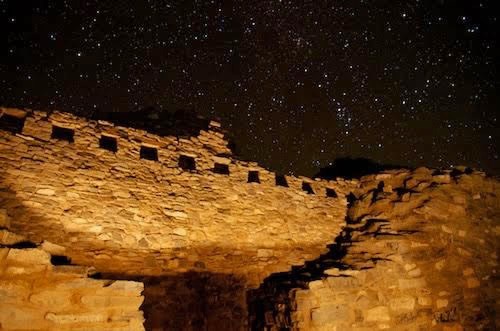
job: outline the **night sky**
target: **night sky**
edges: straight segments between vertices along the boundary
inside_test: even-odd
[[[161,1],[0,1],[7,47],[2,47],[0,73],[0,104],[5,106],[63,110],[87,116],[96,112],[135,111],[154,106],[161,113],[180,109],[220,120],[234,140],[241,158],[254,160],[274,171],[312,176],[338,157],[365,157],[380,163],[413,166],[446,167],[465,164],[500,175],[498,140],[499,79],[498,14],[493,8],[495,1],[472,0],[404,1],[353,0],[345,1]]]

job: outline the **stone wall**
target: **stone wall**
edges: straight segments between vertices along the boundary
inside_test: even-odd
[[[363,178],[359,189],[355,191],[349,211],[348,223],[329,253],[291,272],[271,277],[250,298],[252,328],[260,330],[281,330],[285,328],[296,330],[494,330],[499,326],[497,311],[500,285],[497,277],[500,209],[500,182],[481,173],[468,171],[439,172],[421,168],[413,172],[395,171]]]
[[[299,265],[318,256],[340,231],[345,218],[346,194],[355,183],[342,181],[315,181],[307,178],[285,177],[287,187],[276,184],[276,175],[251,162],[244,162],[232,158],[218,124],[212,122],[209,130],[189,139],[156,136],[140,130],[115,126],[109,122],[87,120],[64,113],[25,112],[13,109],[2,108],[3,120],[17,118],[25,121],[18,132],[0,130],[0,205],[13,220],[11,227],[34,241],[47,240],[66,247],[66,254],[75,264],[92,265],[102,272],[155,276],[190,271],[231,274],[243,277],[249,286],[256,286],[271,273],[289,270],[292,265]]]
[[[58,112],[49,113],[0,108],[0,309],[0,322],[3,329],[29,328],[30,323],[45,329],[142,329],[142,313],[137,310],[142,301],[140,294],[144,283],[144,326],[149,330],[380,330],[494,330],[499,324],[496,315],[499,292],[497,270],[500,209],[500,182],[482,173],[461,167],[450,172],[426,169],[394,170],[353,181],[328,181],[289,176],[281,177],[256,165],[233,158],[218,124],[212,121],[209,129],[189,138],[165,137],[100,121],[87,120]],[[89,269],[80,265],[92,265],[107,281],[88,278]],[[49,251],[55,260],[61,259],[70,265],[51,265]]]
[[[141,293],[143,289],[143,283],[128,281],[98,280],[87,277],[91,268],[71,265],[52,265],[51,260],[51,255],[43,249],[38,247],[28,248],[11,248],[22,247],[25,243],[16,244],[21,237],[4,229],[0,234],[0,330],[110,330],[144,330],[143,323],[143,313],[139,309],[144,299]],[[57,247],[46,242],[43,247]]]

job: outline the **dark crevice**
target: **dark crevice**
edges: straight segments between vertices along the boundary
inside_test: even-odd
[[[142,293],[144,300],[140,308],[144,313],[145,321],[144,325],[146,330],[212,330],[229,331],[246,329],[246,306],[244,280],[235,276],[206,272],[191,272],[160,276],[137,276],[125,274],[105,273],[99,275],[100,279],[110,280],[110,285],[117,280],[138,281],[144,283],[144,289]]]
[[[52,255],[51,258],[51,263],[56,266],[61,265],[71,265],[71,260],[69,257],[60,255]]]
[[[36,248],[39,246],[35,243],[30,241],[22,241],[17,243],[9,245],[0,245],[0,247],[4,248],[19,249],[25,249]]]
[[[290,271],[273,274],[264,280],[260,287],[247,293],[247,299],[249,310],[249,326],[251,330],[292,330],[292,323],[291,314],[293,310],[293,289],[307,289],[310,282],[331,277],[325,274],[326,270],[335,268],[341,271],[353,268],[343,261],[350,247],[365,235],[388,235],[383,230],[388,224],[388,220],[380,219],[366,219],[363,224],[357,227],[348,226],[362,221],[362,216],[354,220],[346,216],[346,226],[340,234],[334,239],[333,244],[327,246],[329,251],[313,261],[307,261],[301,266],[294,266]],[[374,266],[362,266],[366,269],[374,267],[380,261],[392,261],[386,257],[365,257],[369,252],[360,252],[352,257],[352,261],[358,261],[371,264]],[[354,194],[350,193],[347,197],[347,211],[351,208],[357,200]],[[389,234],[392,235],[403,235],[410,232],[404,231]],[[383,186],[379,185],[378,190],[383,190]],[[374,231],[370,234],[366,234],[367,230]],[[334,277],[345,277],[348,275],[340,275]]]

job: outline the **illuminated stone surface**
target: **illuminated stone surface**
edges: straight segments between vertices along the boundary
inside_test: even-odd
[[[497,259],[500,212],[499,182],[479,172],[460,169],[440,172],[424,168],[413,170],[394,170],[352,181],[328,181],[286,176],[286,187],[276,175],[252,162],[244,162],[232,157],[218,123],[212,123],[210,129],[190,138],[160,137],[142,131],[84,119],[63,113],[28,112],[21,133],[0,132],[0,326],[6,330],[34,328],[57,330],[140,330],[144,327],[150,330],[282,330],[371,330],[378,329],[425,330],[494,329],[498,292]],[[116,138],[116,148],[102,148],[101,135]],[[24,117],[23,111],[2,108],[2,112]],[[53,134],[53,125],[65,129]]]

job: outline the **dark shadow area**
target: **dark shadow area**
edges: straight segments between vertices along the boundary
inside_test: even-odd
[[[247,183],[260,183],[259,172],[257,171],[249,171],[248,174]]]
[[[116,153],[118,149],[117,138],[111,136],[103,135],[100,138],[99,143],[99,147],[106,150]]]
[[[92,114],[91,119],[98,120],[105,120],[117,125],[145,130],[151,133],[163,136],[189,137],[199,135],[200,130],[207,130],[209,126],[210,120],[204,118],[191,111],[181,109],[173,111],[164,110],[160,111],[152,107],[147,107],[137,111],[103,112],[96,112]]]
[[[54,265],[71,265],[71,260],[69,257],[61,255],[51,255],[51,263]]]
[[[335,190],[331,188],[326,188],[326,196],[330,198],[338,198],[338,196]]]
[[[342,261],[353,241],[353,234],[365,230],[361,228],[346,226],[336,239],[332,239],[332,244],[327,246],[329,251],[318,258],[314,260],[305,262],[303,266],[296,266],[292,267],[291,271],[272,274],[272,275],[266,278],[259,288],[248,292],[247,299],[249,314],[249,328],[254,331],[277,330],[283,331],[292,330],[292,326],[291,313],[293,309],[292,289],[307,289],[310,282],[317,280],[323,279],[327,277],[324,272],[328,269],[337,268],[341,270],[345,270],[351,268]],[[348,197],[348,210],[356,201],[356,197],[351,193]],[[346,224],[354,224],[360,221],[358,219],[353,220],[346,216]],[[382,231],[382,227],[378,229]],[[379,261],[371,261],[375,263]]]
[[[366,175],[379,173],[386,170],[406,168],[405,167],[396,165],[380,164],[372,160],[364,158],[355,158],[345,157],[343,158],[339,158],[333,161],[332,165],[324,168],[320,169],[319,173],[314,176],[323,179],[332,180],[338,177],[348,179],[359,178]]]
[[[201,330],[214,331],[230,331],[247,330],[246,324],[247,320],[246,295],[242,280],[231,275],[208,273],[187,272],[187,273],[155,277],[140,277],[116,274],[102,274],[103,279],[140,281],[144,283],[144,290],[143,294],[145,298],[141,308],[144,313],[146,330],[162,330],[197,331]]]
[[[38,246],[37,244],[30,241],[20,241],[22,242],[18,242],[11,245],[1,245],[1,247],[16,249],[22,249],[37,248]]]
[[[60,126],[53,125],[52,128],[51,139],[54,139],[66,141],[70,143],[74,143],[74,130],[69,128],[60,127]]]
[[[225,175],[229,175],[230,174],[229,167],[227,164],[215,163],[213,169],[214,173]]]
[[[190,156],[184,155],[181,154],[179,157],[178,164],[181,169],[189,171],[195,171],[196,169],[196,162],[194,158]]]
[[[313,189],[310,183],[306,182],[303,182],[302,185],[302,190],[308,194],[315,194]]]
[[[19,117],[11,115],[11,114],[4,113],[0,115],[0,130],[4,130],[15,134],[16,133],[21,133],[24,125],[25,119],[25,117]]]
[[[342,258],[346,255],[351,236],[350,231],[345,231],[342,235],[338,236],[335,240],[334,244],[328,246],[329,250],[326,254],[321,255],[318,259],[306,262],[304,265],[294,267],[288,272],[276,273],[266,278],[259,288],[248,292],[247,299],[249,314],[249,326],[250,330],[260,331],[269,330],[292,330],[292,324],[291,315],[293,301],[292,303],[291,291],[294,289],[305,289],[311,281],[322,279],[326,277],[324,271],[331,268],[346,269],[349,267],[342,263]]]
[[[140,149],[140,158],[143,159],[154,161],[158,161],[158,152],[156,148],[152,147],[145,146],[141,146]]]
[[[285,175],[282,175],[276,174],[275,178],[275,182],[276,186],[289,187],[289,186],[286,179]]]

